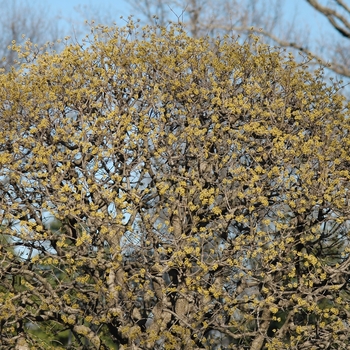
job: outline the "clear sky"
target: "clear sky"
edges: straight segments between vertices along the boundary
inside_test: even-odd
[[[55,12],[63,16],[75,16],[79,17],[79,8],[86,8],[88,11],[90,8],[90,15],[92,15],[94,11],[99,11],[98,15],[103,14],[107,14],[112,17],[115,16],[116,19],[120,17],[120,15],[128,15],[129,7],[126,0],[61,0],[54,0],[50,1],[40,0],[44,3],[48,4],[49,9],[54,13]]]
[[[43,0],[39,2],[45,4],[50,14],[58,20],[59,26],[63,31],[65,35],[72,35],[72,29],[77,30],[77,28],[81,28],[85,20],[89,20],[93,19],[104,24],[109,24],[116,22],[122,24],[123,22],[119,19],[122,16],[127,19],[131,12],[130,8],[127,3],[127,0],[53,0],[49,1]]]

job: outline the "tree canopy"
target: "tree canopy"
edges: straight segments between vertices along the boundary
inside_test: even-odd
[[[349,211],[348,198],[350,150],[350,122],[348,109],[336,86],[325,86],[321,70],[310,73],[307,68],[308,61],[296,63],[291,55],[261,44],[254,38],[243,45],[228,36],[214,42],[206,38],[191,38],[179,27],[137,29],[132,22],[124,28],[98,26],[84,43],[67,46],[61,53],[45,52],[15,70],[0,75],[0,216],[2,238],[0,245],[0,343],[2,348],[141,349],[345,349],[349,347]],[[31,58],[31,52],[24,49],[19,55]]]

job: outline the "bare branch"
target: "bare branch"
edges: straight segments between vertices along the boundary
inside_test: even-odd
[[[328,7],[323,6],[316,0],[307,0],[308,3],[318,11],[324,15],[326,16],[326,17],[335,29],[342,35],[347,38],[350,38],[350,22],[342,15],[336,11]],[[346,10],[346,5],[341,2],[342,7]],[[338,23],[340,22],[341,24]]]

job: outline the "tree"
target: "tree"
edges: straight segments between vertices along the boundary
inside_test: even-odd
[[[41,54],[33,62],[0,76],[1,101],[0,140],[0,210],[3,234],[12,237],[11,243],[24,253],[15,258],[8,246],[1,251],[0,327],[0,343],[3,348],[22,345],[41,349],[64,347],[83,349],[308,349],[313,348],[346,349],[349,345],[349,208],[348,203],[350,114],[336,86],[326,87],[321,69],[312,74],[307,71],[307,62],[297,64],[292,56],[258,43],[256,38],[242,45],[229,38],[216,40],[215,47],[209,39],[189,37],[179,26],[146,28],[140,33],[132,22],[125,28],[96,27],[88,44],[69,45],[61,53]],[[59,336],[64,332],[71,332],[70,346]],[[32,330],[35,326],[50,336],[45,338]]]

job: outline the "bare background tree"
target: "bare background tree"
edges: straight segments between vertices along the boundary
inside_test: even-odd
[[[282,6],[280,1],[272,0],[270,2],[249,0],[245,2],[246,6],[242,6],[242,2],[235,0],[221,0],[217,1],[213,0],[191,0],[187,1],[179,0],[171,0],[167,1],[155,0],[144,0],[144,1],[130,0],[132,11],[136,16],[141,16],[143,20],[149,23],[165,26],[170,21],[178,20],[186,26],[190,34],[194,37],[198,37],[207,35],[214,36],[225,34],[236,34],[239,27],[239,31],[245,30],[253,24],[256,26],[264,25],[269,32],[278,25],[278,19],[281,15]]]

